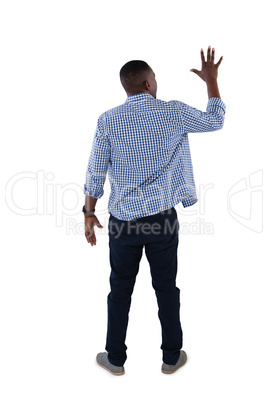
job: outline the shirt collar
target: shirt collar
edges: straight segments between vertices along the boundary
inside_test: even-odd
[[[146,92],[141,92],[143,93],[139,93],[134,95],[129,96],[126,100],[125,103],[136,101],[140,101],[146,99],[151,99],[149,98],[155,99],[152,95]]]

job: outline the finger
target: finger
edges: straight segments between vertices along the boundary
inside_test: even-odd
[[[214,64],[215,52],[215,48],[212,48],[212,52],[211,63]]]
[[[96,239],[95,235],[94,230],[86,230],[85,232],[85,236],[87,240],[87,241],[91,243],[95,241],[96,243]]]
[[[202,68],[205,64],[205,59],[203,49],[201,49],[201,54]]]
[[[210,49],[211,51],[211,46],[208,46],[207,55],[207,61],[209,64],[211,60]]]
[[[91,237],[89,233],[87,231],[85,234],[86,239],[88,243],[91,243]]]
[[[221,64],[223,57],[222,55],[221,57],[218,62],[217,62],[215,66],[218,67],[219,67],[220,63]]]
[[[96,245],[96,238],[95,241],[93,237],[89,237],[87,240],[89,244],[90,242],[91,246]]]
[[[192,69],[189,71],[196,73],[194,74],[200,75],[201,71],[200,71],[196,69]]]
[[[93,233],[92,238],[93,245],[94,244],[96,244],[96,238],[95,233]]]
[[[92,235],[88,232],[86,232],[85,236],[87,240],[88,243],[92,241]]]

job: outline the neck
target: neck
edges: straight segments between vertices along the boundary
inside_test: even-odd
[[[141,90],[139,91],[138,89],[137,91],[129,92],[127,92],[127,96],[131,96],[136,95],[142,93],[150,93],[147,91]]]

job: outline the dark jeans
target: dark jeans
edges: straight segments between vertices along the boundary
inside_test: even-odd
[[[153,287],[157,298],[158,308],[158,314],[162,329],[162,337],[163,363],[175,365],[179,358],[182,345],[182,332],[179,313],[180,305],[180,289],[176,287],[177,261],[178,236],[179,226],[176,209],[173,207],[157,214],[128,221],[119,220],[110,214],[108,227],[109,231],[110,262],[111,268],[110,282],[111,290],[108,296],[108,323],[106,345],[106,349],[110,363],[119,366],[123,365],[127,357],[126,351],[127,347],[125,343],[128,321],[128,316],[131,303],[131,299],[144,245],[146,256],[150,266]]]

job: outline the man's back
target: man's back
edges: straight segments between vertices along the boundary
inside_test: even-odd
[[[194,132],[212,131],[223,128],[225,105],[219,98],[209,98],[207,112],[202,112],[179,101],[166,102],[155,98],[148,93],[139,93],[128,97],[124,104],[107,111],[99,117],[88,166],[84,193],[95,198],[100,198],[103,194],[103,188],[107,170],[110,182],[111,190],[108,206],[108,210],[112,215],[121,220],[132,220],[143,216],[155,214],[182,202],[184,207],[194,204],[197,200],[188,137],[187,133]]]

